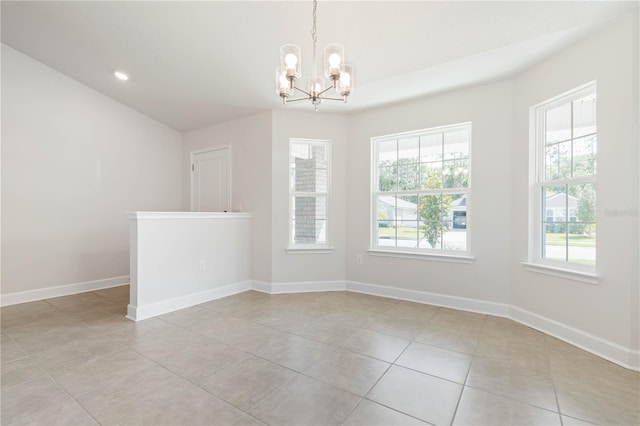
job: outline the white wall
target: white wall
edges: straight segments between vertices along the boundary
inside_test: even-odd
[[[202,150],[222,145],[229,145],[231,149],[232,195],[231,209],[253,213],[252,226],[252,279],[271,282],[271,192],[271,165],[272,151],[271,147],[272,121],[271,111],[259,114],[234,120],[185,133],[183,139],[182,163],[183,167],[183,207],[187,212],[190,207],[190,152]]]
[[[176,210],[181,208],[181,134],[105,96],[2,44],[2,295],[128,275],[129,267],[128,210]]]
[[[272,283],[345,281],[346,215],[346,204],[347,190],[346,186],[347,152],[347,117],[317,112],[297,112],[289,110],[278,110],[273,112],[272,165],[272,209],[273,237],[271,249],[273,258]],[[289,142],[290,138],[331,140],[332,144],[331,151],[332,170],[329,212],[330,244],[334,249],[333,253],[315,254],[289,254],[285,250],[288,246],[290,219],[289,210],[289,168],[288,164]]]
[[[512,167],[511,210],[512,222],[511,237],[511,303],[517,307],[592,335],[607,345],[617,345],[638,350],[638,196],[638,65],[638,19],[636,14],[565,50],[514,79],[514,138],[511,157]],[[597,80],[598,112],[598,130],[597,269],[602,278],[599,284],[595,285],[542,275],[524,270],[519,262],[527,260],[528,225],[527,221],[528,191],[529,108],[534,105],[592,80]],[[609,209],[637,213],[618,216],[604,214]]]
[[[509,291],[508,265],[510,238],[509,200],[511,167],[510,162],[512,89],[510,81],[481,86],[365,112],[352,116],[349,123],[348,157],[349,163],[347,175],[348,196],[347,207],[347,276],[349,281],[387,286],[498,303],[508,303]],[[461,264],[436,261],[381,257],[368,255],[370,229],[371,159],[371,137],[452,124],[472,121],[471,198],[468,216],[470,224],[471,251],[476,261],[472,264]],[[356,264],[356,255],[363,255],[363,265]]]
[[[136,321],[163,314],[248,290],[251,286],[251,260],[250,255],[251,235],[251,213],[136,212],[130,214],[131,294],[127,317]]]

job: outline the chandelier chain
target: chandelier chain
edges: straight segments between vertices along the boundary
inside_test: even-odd
[[[314,83],[315,85],[316,73],[316,55],[317,33],[316,27],[317,17],[317,0],[313,0],[313,11],[312,32],[311,30],[312,40],[313,68],[313,75]]]

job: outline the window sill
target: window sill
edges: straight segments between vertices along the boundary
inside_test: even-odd
[[[556,277],[578,281],[590,284],[598,284],[600,281],[600,277],[593,273],[556,267],[536,263],[526,262],[521,262],[525,269],[526,270],[532,272],[539,273]]]
[[[445,262],[456,263],[471,264],[475,262],[475,258],[470,256],[445,254],[424,253],[414,252],[373,249],[370,249],[366,251],[374,256],[391,257],[423,260]]]
[[[328,254],[333,253],[335,249],[332,247],[289,247],[284,250],[289,254]]]

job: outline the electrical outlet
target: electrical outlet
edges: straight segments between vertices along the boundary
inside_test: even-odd
[[[206,261],[204,260],[200,260],[199,265],[199,270],[201,271],[205,271],[206,269]]]

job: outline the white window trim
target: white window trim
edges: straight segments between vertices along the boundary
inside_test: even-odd
[[[287,214],[288,238],[288,244],[284,251],[288,254],[326,254],[333,253],[334,249],[331,244],[330,221],[331,199],[332,142],[331,140],[312,139],[302,138],[290,138],[287,161],[288,185],[288,210]],[[325,194],[326,198],[326,243],[308,244],[294,244],[292,232],[292,201],[294,194],[292,188],[290,164],[291,154],[291,146],[295,143],[322,144],[326,146],[327,150],[327,190]]]
[[[576,270],[559,267],[556,267],[545,264],[526,262],[521,262],[525,269],[528,271],[561,278],[593,284],[598,284],[602,278],[598,275],[593,273],[584,272]]]
[[[418,130],[384,135],[371,138],[371,162],[370,223],[370,242],[368,251],[371,255],[378,256],[404,258],[459,263],[473,263],[475,259],[472,254],[470,232],[466,232],[466,251],[441,250],[437,249],[394,247],[380,246],[376,245],[377,205],[376,200],[378,177],[378,165],[376,161],[378,157],[378,143],[386,141],[415,136],[421,136],[431,133],[440,133],[458,128],[469,128],[469,146],[468,185],[465,189],[467,200],[467,231],[472,229],[473,216],[472,197],[472,138],[472,122],[465,122],[441,126]],[[436,193],[460,193],[455,189],[443,188],[432,191]],[[414,195],[417,191],[407,191],[406,192]]]
[[[449,251],[439,254],[440,253],[411,251],[405,249],[405,251],[399,250],[367,249],[367,252],[374,256],[413,259],[445,262],[470,264],[475,262],[475,258],[471,256],[459,255],[451,255]]]
[[[541,257],[541,245],[542,217],[540,193],[542,188],[547,183],[543,180],[544,172],[544,145],[541,141],[540,134],[544,134],[544,112],[593,92],[597,92],[597,85],[595,80],[531,107],[529,115],[529,138],[530,146],[529,155],[530,161],[529,188],[529,239],[528,260],[521,263],[527,271],[595,284],[599,282],[600,278],[597,274],[597,252],[596,254],[596,266],[583,265],[576,263],[546,259]],[[597,184],[597,170],[595,175],[552,181],[558,186],[569,184],[592,183]]]

